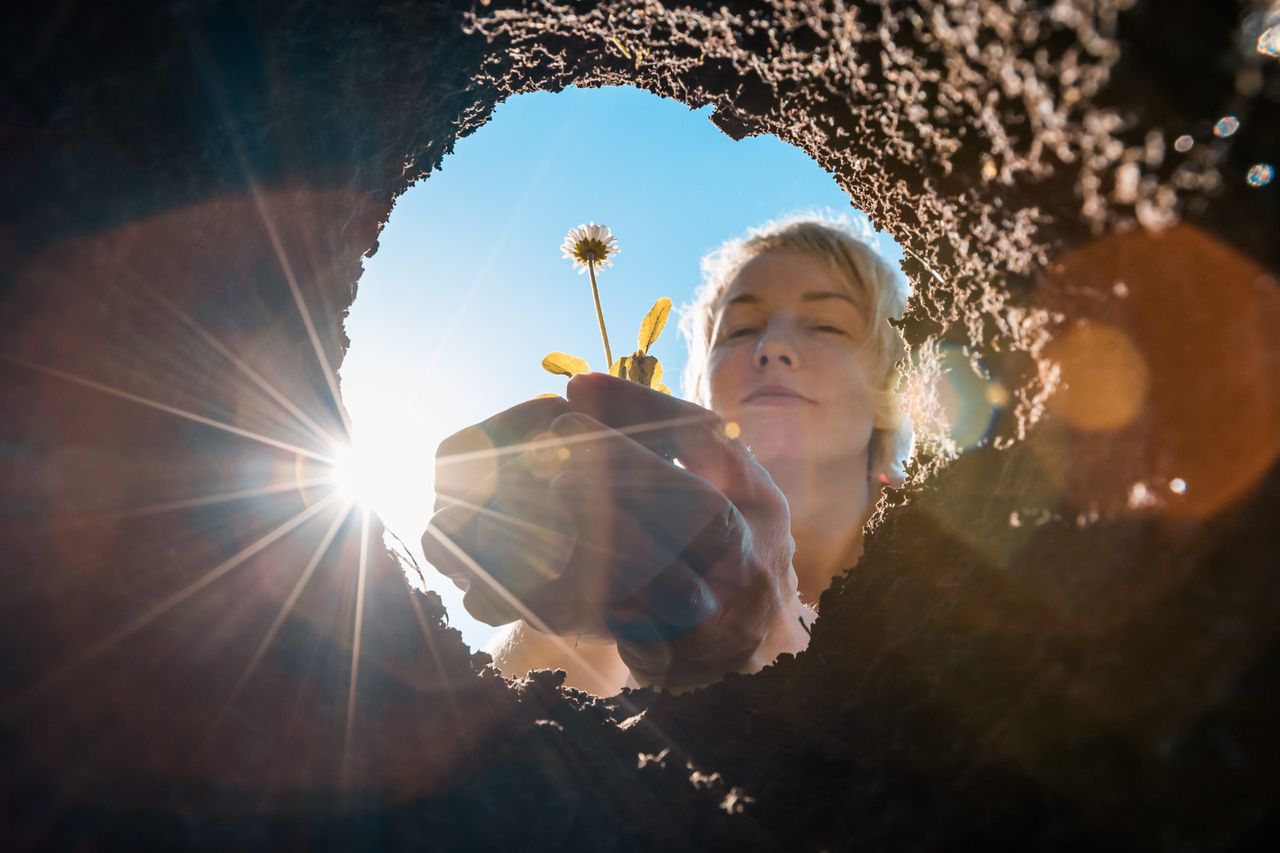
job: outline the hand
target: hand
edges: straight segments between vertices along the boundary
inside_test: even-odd
[[[570,413],[557,417],[550,432],[583,448],[572,452],[562,472],[551,481],[551,491],[579,530],[579,548],[574,555],[583,576],[607,575],[608,598],[602,604],[605,625],[617,643],[619,653],[639,683],[679,689],[709,683],[732,671],[758,671],[781,651],[799,651],[805,643],[793,569],[789,511],[784,496],[741,441],[727,438],[722,420],[708,410],[632,383],[594,375],[574,378],[569,387]]]
[[[582,581],[563,572],[573,550],[576,532],[568,517],[549,497],[549,480],[560,468],[549,430],[556,418],[569,412],[569,405],[563,398],[541,398],[523,403],[452,435],[441,443],[436,458],[436,511],[421,541],[428,561],[464,591],[463,605],[474,618],[491,625],[503,625],[522,619],[539,630],[556,634],[605,633],[593,595],[576,585]]]
[[[477,617],[496,625],[522,617],[535,628],[556,633],[609,633],[638,682],[676,688],[708,683],[728,672],[758,670],[779,651],[803,648],[786,501],[740,441],[727,439],[720,418],[705,410],[634,384],[596,375],[572,379],[567,400],[532,400],[451,438],[441,445],[436,482],[444,508],[433,518],[423,543],[429,560],[467,590],[464,606]],[[541,431],[545,439],[526,444]]]

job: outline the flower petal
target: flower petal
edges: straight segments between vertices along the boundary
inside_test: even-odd
[[[589,223],[571,229],[567,234],[561,248],[564,257],[572,261],[581,273],[589,264],[595,264],[599,269],[611,265],[613,256],[619,252],[616,239],[606,226]]]

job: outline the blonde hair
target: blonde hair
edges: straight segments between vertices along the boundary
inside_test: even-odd
[[[820,214],[805,214],[772,221],[749,231],[745,237],[730,240],[702,258],[702,282],[691,304],[682,309],[681,329],[688,343],[689,356],[682,379],[685,396],[702,406],[709,405],[707,368],[715,319],[721,298],[741,268],[756,257],[771,251],[789,251],[827,261],[835,276],[850,292],[870,331],[864,344],[869,357],[868,374],[872,383],[875,423],[869,448],[871,471],[880,481],[899,488],[905,480],[905,465],[913,447],[912,423],[903,408],[901,395],[895,390],[898,364],[907,354],[902,334],[887,321],[901,317],[911,290],[904,276],[880,256],[869,241],[875,237],[867,221]]]

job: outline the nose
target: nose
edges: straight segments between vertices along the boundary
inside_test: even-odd
[[[794,368],[799,366],[799,353],[790,336],[784,330],[770,326],[759,339],[756,350],[755,361],[758,368],[763,368],[772,362],[779,363],[787,367]]]

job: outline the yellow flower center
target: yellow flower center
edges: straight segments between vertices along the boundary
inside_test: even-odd
[[[604,241],[594,238],[585,238],[578,241],[574,248],[574,253],[578,260],[584,263],[604,261],[608,255],[608,249]]]

